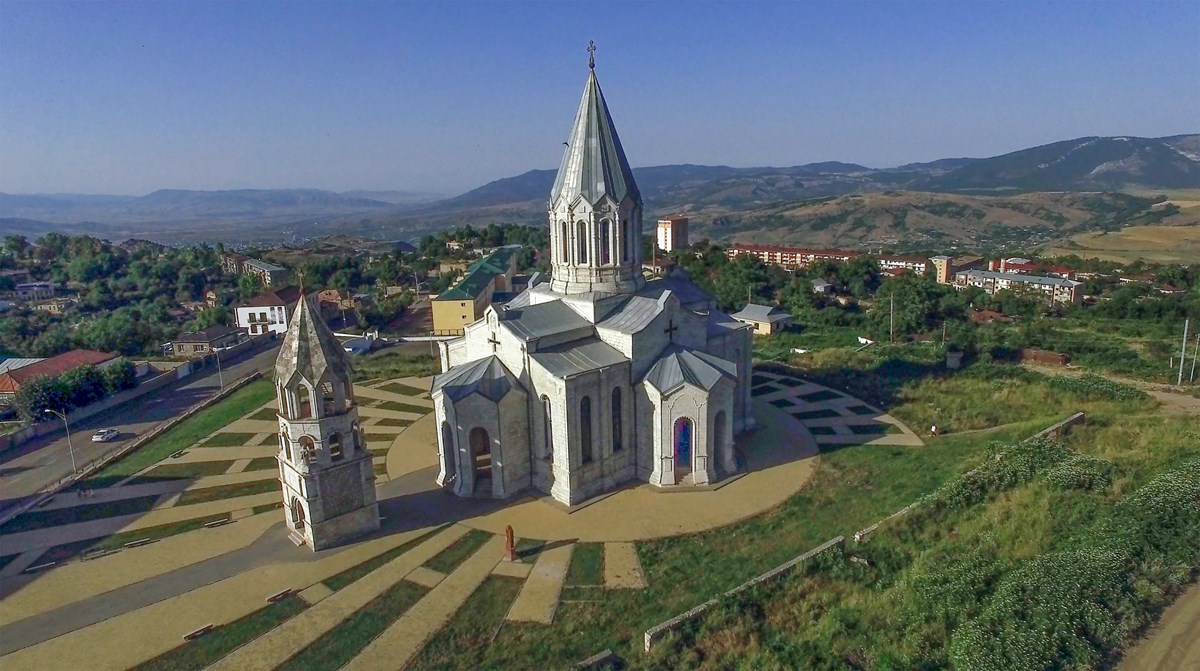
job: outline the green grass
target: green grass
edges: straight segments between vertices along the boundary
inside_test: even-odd
[[[898,428],[891,424],[887,423],[878,423],[874,424],[851,424],[846,426],[853,434],[863,436],[881,436],[887,434],[901,432]]]
[[[604,581],[603,568],[603,544],[597,543],[579,543],[573,551],[571,562],[565,584],[571,586],[602,585]]]
[[[381,403],[375,406],[377,408],[392,411],[413,413],[423,415],[432,412],[432,408],[388,400]]]
[[[376,351],[354,358],[355,377],[359,380],[388,379],[407,377],[421,377],[434,375],[440,372],[440,365],[436,357],[430,355],[426,352],[420,353],[391,349],[385,349]]]
[[[321,636],[318,641],[307,647],[278,667],[276,671],[335,671],[343,666],[417,602],[426,593],[425,589],[409,582],[401,581],[371,601],[365,606]]]
[[[332,590],[337,591],[343,588],[396,558],[406,553],[446,527],[442,526],[401,545],[378,555],[329,578],[325,579],[323,583]]]
[[[88,551],[97,551],[121,548],[126,543],[144,539],[158,540],[179,534],[203,528],[206,523],[230,518],[230,513],[221,513],[193,519],[118,533],[109,536],[83,540],[50,548],[32,563],[37,564],[53,561],[60,563]]]
[[[398,434],[369,434],[371,433],[365,435],[368,446],[374,445],[378,446],[387,447],[393,442],[397,435]]]
[[[259,637],[307,608],[307,602],[295,595],[290,595],[278,601],[230,623],[218,627],[208,634],[134,667],[132,671],[199,671],[207,667],[239,647]]]
[[[524,560],[532,560],[539,554],[547,548],[548,541],[521,538],[517,540],[516,547],[516,552],[519,559]]]
[[[427,568],[449,574],[471,555],[488,541],[493,535],[483,531],[473,529],[437,555],[424,564]]]
[[[386,475],[387,471],[386,463],[373,463],[373,474],[377,476]]]
[[[842,395],[828,390],[820,390],[799,396],[802,400],[812,403],[842,398]]]
[[[18,557],[20,556],[20,552],[16,554],[12,554],[0,556],[0,570],[1,570]]]
[[[232,484],[185,491],[174,505],[179,506],[195,504],[271,492],[280,491],[280,482],[272,477],[271,479]]]
[[[836,435],[836,431],[832,427],[826,426],[808,426],[807,429],[813,436],[829,436]]]
[[[373,457],[385,457],[391,448],[385,447],[377,447],[375,448],[369,448],[368,450]]]
[[[397,382],[392,382],[378,387],[378,389],[389,392],[406,396],[417,397],[428,393],[429,390],[416,387]]]
[[[385,426],[406,427],[412,424],[414,420],[386,417],[382,417],[375,424],[375,426]]]
[[[155,467],[143,474],[134,478],[127,483],[131,485],[158,482],[164,480],[193,479],[205,476],[220,475],[225,473],[233,464],[235,460],[221,460],[217,461],[203,461],[166,464]]]
[[[15,533],[96,520],[119,516],[143,513],[151,510],[158,496],[153,495],[100,503],[79,505],[71,507],[46,510],[34,510],[18,516],[0,526],[0,533]],[[60,495],[70,497],[71,493]]]
[[[239,447],[248,446],[251,440],[256,434],[249,433],[227,432],[218,432],[196,447]]]
[[[816,410],[795,412],[789,413],[798,420],[818,419],[825,418],[840,417],[841,415],[835,410],[827,408]]]
[[[229,397],[183,421],[145,445],[85,480],[83,486],[97,488],[110,486],[164,459],[169,455],[193,445],[203,438],[239,419],[248,409],[255,408],[271,400],[275,393],[273,382],[267,379],[259,379],[240,389]]]
[[[492,637],[505,623],[504,618],[525,581],[499,576],[490,576],[468,599],[455,616],[429,642],[408,668],[413,669],[461,669],[473,671],[484,665],[485,653],[493,644]],[[521,668],[535,668],[524,664]]]
[[[278,462],[277,458],[272,456],[273,457],[259,457],[251,459],[245,470],[242,472],[272,469],[278,468]]]
[[[278,421],[278,413],[276,409],[272,408],[263,408],[245,418],[248,419],[262,421]]]
[[[284,508],[283,507],[283,502],[281,501],[275,503],[263,504],[253,507],[251,510],[254,515],[266,513]]]

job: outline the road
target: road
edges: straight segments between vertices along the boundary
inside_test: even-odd
[[[75,463],[79,468],[118,449],[136,436],[148,431],[160,423],[180,414],[190,407],[216,394],[220,388],[220,376],[215,368],[179,385],[131,402],[115,410],[72,425],[71,432]],[[30,442],[0,457],[0,513],[33,495],[39,490],[72,472],[71,448],[64,434],[60,432]],[[273,366],[278,353],[278,344],[265,350],[226,361],[223,366],[223,377],[227,384],[246,376],[255,370],[266,372]],[[89,438],[98,428],[113,427],[120,431],[119,440],[106,443],[92,443]]]

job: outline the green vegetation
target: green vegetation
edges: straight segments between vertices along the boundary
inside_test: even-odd
[[[236,462],[232,460],[222,460],[220,461],[201,461],[166,464],[155,467],[145,473],[134,478],[127,483],[131,485],[178,479],[193,479],[205,476],[220,475],[225,473]]]
[[[436,359],[427,353],[419,353],[409,350],[383,349],[354,358],[354,364],[357,380],[362,381],[377,379],[392,379],[402,377],[420,377],[433,375],[441,371]]]
[[[175,452],[190,447],[200,440],[242,416],[246,409],[260,406],[274,397],[274,386],[268,379],[260,379],[252,382],[221,401],[184,420],[142,447],[84,480],[82,485],[89,488],[108,487],[164,459]],[[217,474],[210,472],[168,476],[160,472],[157,477],[192,477],[199,474]]]
[[[277,671],[335,671],[343,666],[417,602],[427,591],[423,588],[405,581],[401,581],[357,611],[279,667]]]
[[[266,504],[255,506],[251,509],[253,515],[270,512],[281,509],[285,506],[282,501],[274,503]]]
[[[139,514],[151,510],[158,496],[153,495],[106,502],[45,510],[33,510],[17,516],[0,526],[0,533],[16,533],[125,515]],[[61,495],[71,497],[71,493]]]
[[[274,469],[278,467],[278,461],[276,457],[258,457],[250,460],[250,461],[246,468],[243,472],[252,471]]]
[[[406,427],[412,424],[414,420],[386,417],[378,419],[374,426],[383,426]]]
[[[336,591],[341,589],[409,551],[443,529],[443,525],[397,547],[387,551],[331,577],[324,580],[323,583],[332,590]]]
[[[423,415],[431,412],[433,408],[394,401],[385,401],[375,406],[380,409],[392,411],[414,413]]]
[[[427,394],[429,390],[404,384],[399,382],[393,382],[377,387],[381,390],[406,396],[417,397]]]
[[[61,545],[50,548],[37,559],[34,564],[46,563],[52,561],[60,563],[88,551],[98,551],[119,549],[127,543],[140,540],[158,540],[182,533],[199,529],[211,522],[230,519],[230,513],[222,513],[161,525],[122,532],[101,538],[89,539]]]
[[[572,552],[571,562],[566,579],[566,586],[585,586],[602,585],[604,581],[603,568],[603,543],[579,543]]]
[[[12,554],[0,556],[0,570],[1,570],[18,557],[20,556],[19,552],[18,554]]]
[[[198,444],[197,447],[240,447],[249,445],[250,441],[256,434],[247,433],[225,432],[220,432],[214,434],[202,443]]]
[[[25,423],[31,423],[44,419],[47,409],[61,412],[76,408],[82,408],[115,393],[132,388],[137,385],[132,362],[123,358],[109,364],[102,370],[90,365],[81,365],[67,371],[55,378],[44,376],[37,377],[24,384],[10,402]]]
[[[479,530],[473,529],[437,555],[425,563],[425,567],[447,574],[451,572],[476,551],[492,538],[491,534]]]
[[[408,668],[415,669],[459,669],[474,671],[486,663],[486,653],[493,644],[494,637],[505,623],[504,618],[524,583],[520,580],[498,576],[489,576],[479,588],[470,596],[454,618],[433,637]]]
[[[245,418],[260,421],[278,421],[278,413],[276,409],[272,408],[263,408],[250,415]]]
[[[214,663],[234,650],[271,630],[307,608],[307,602],[293,594],[230,623],[218,627],[209,633],[135,667],[132,671],[199,671]]]
[[[280,485],[278,480],[271,478],[270,479],[189,490],[182,493],[175,505],[178,506],[195,504],[271,492],[279,491]]]

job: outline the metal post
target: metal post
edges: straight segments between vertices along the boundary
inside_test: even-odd
[[[1181,358],[1177,382],[1177,386],[1181,386],[1182,384],[1184,363],[1186,358],[1186,342],[1189,334],[1190,318],[1185,318],[1185,327],[1182,341]]]
[[[1195,378],[1197,359],[1200,354],[1200,333],[1197,333],[1196,338],[1196,345],[1193,352],[1193,361],[1189,378],[1189,383],[1193,382]]]
[[[214,353],[218,367],[220,388],[223,390],[224,385],[223,382],[223,372],[221,364],[220,355],[220,351],[214,348]]]
[[[71,439],[71,434],[67,417],[65,413],[46,408],[42,412],[50,413],[58,416],[63,420],[68,442],[69,452],[72,465],[73,475],[78,473],[73,447],[73,443]]]

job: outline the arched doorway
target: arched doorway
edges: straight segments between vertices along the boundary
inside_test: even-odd
[[[680,478],[692,473],[693,468],[694,444],[694,425],[691,419],[685,418],[678,418],[674,426],[674,453],[676,477],[676,482],[679,482]]]
[[[305,515],[304,510],[298,498],[294,496],[291,502],[292,522],[294,529],[303,532],[305,523]]]
[[[490,438],[488,432],[483,427],[476,427],[469,433],[469,441],[473,462],[476,483],[485,480],[490,482],[492,474],[492,462]]]

